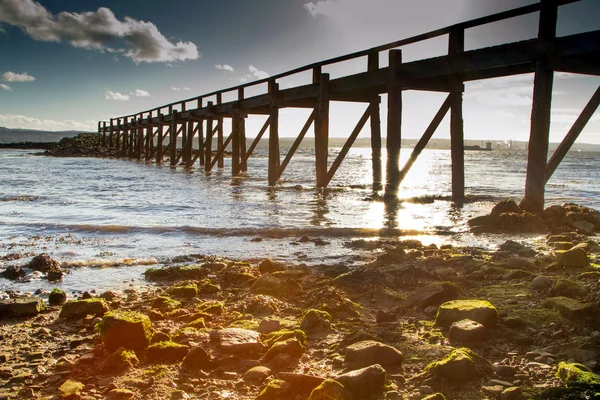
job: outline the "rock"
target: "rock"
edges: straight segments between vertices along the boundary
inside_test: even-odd
[[[586,234],[593,234],[595,228],[594,224],[584,220],[581,220],[574,222],[570,225]]]
[[[176,286],[169,290],[169,295],[177,298],[192,299],[198,295],[198,288],[196,284],[188,284],[190,285]]]
[[[206,371],[214,368],[214,364],[211,359],[209,355],[204,348],[198,346],[192,348],[187,354],[182,363],[182,368],[191,371],[197,371],[202,370]]]
[[[298,373],[286,372],[279,372],[279,378],[283,380],[289,384],[290,391],[294,393],[305,393],[307,394],[311,392],[322,383],[325,379],[317,376]]]
[[[538,276],[532,280],[531,285],[534,289],[541,290],[546,290],[551,288],[552,284],[552,282],[548,277],[544,276]]]
[[[494,206],[491,212],[491,215],[496,216],[506,213],[513,213],[520,214],[524,212],[517,204],[513,199],[509,199],[502,200]]]
[[[254,400],[282,400],[288,398],[287,393],[290,386],[283,381],[278,379],[275,379],[270,381],[267,385],[259,394]]]
[[[485,300],[455,300],[444,303],[439,307],[435,321],[436,325],[447,326],[455,322],[465,319],[469,319],[478,322],[487,327],[496,325],[498,314],[496,309],[492,304]]]
[[[353,400],[350,392],[340,383],[331,379],[327,379],[324,381],[312,391],[308,399],[309,400]]]
[[[512,366],[506,365],[498,365],[494,367],[496,374],[504,378],[509,379],[513,378],[517,372],[516,368]]]
[[[62,290],[58,288],[56,288],[52,290],[52,291],[49,295],[48,301],[50,305],[55,306],[64,304],[66,301],[67,297],[66,293]]]
[[[509,387],[502,392],[500,398],[502,400],[517,400],[521,394],[523,390],[519,387]]]
[[[11,317],[30,317],[35,316],[46,309],[45,305],[42,299],[26,298],[21,299],[11,300],[4,300],[0,301],[0,318]]]
[[[551,296],[562,296],[572,298],[585,298],[588,293],[588,289],[585,287],[575,282],[565,279],[559,279],[554,285],[551,290],[550,293]]]
[[[62,397],[76,396],[80,395],[83,390],[85,386],[83,383],[77,381],[71,380],[66,380],[58,389]]]
[[[265,259],[259,263],[258,268],[261,274],[277,272],[278,271],[283,271],[285,268],[280,264],[273,261],[269,259]]]
[[[267,352],[263,358],[263,361],[268,362],[277,356],[281,354],[285,354],[296,358],[300,358],[304,353],[304,347],[297,338],[290,338],[286,340],[274,343]]]
[[[379,398],[383,393],[386,377],[386,373],[381,365],[376,364],[360,369],[351,371],[343,374],[336,377],[335,380],[345,387],[354,397],[356,399],[369,399],[375,397]]]
[[[445,396],[443,394],[439,393],[435,393],[435,394],[430,395],[423,398],[422,400],[446,400]]]
[[[255,366],[244,373],[243,378],[244,381],[264,381],[268,377],[272,375],[272,373],[270,369],[266,367],[262,366]]]
[[[557,263],[560,265],[570,267],[585,267],[589,266],[589,262],[587,254],[582,244],[574,247],[569,250],[557,252]]]
[[[60,271],[60,263],[45,253],[43,253],[35,257],[25,266],[35,271],[39,271],[45,273],[52,271]]]
[[[332,318],[330,314],[324,311],[310,309],[305,313],[300,325],[300,327],[304,332],[329,330],[331,326],[331,322]]]
[[[465,319],[453,323],[450,327],[448,337],[452,342],[463,343],[479,342],[485,340],[487,333],[486,328],[481,324],[469,319]]]
[[[267,295],[280,296],[285,293],[284,288],[281,281],[277,278],[273,277],[270,273],[264,273],[251,285],[251,290],[255,293]]]
[[[397,317],[394,313],[390,313],[386,312],[383,310],[379,309],[376,313],[375,318],[376,323],[380,323],[395,322],[397,321]]]
[[[484,359],[469,349],[465,348],[460,348],[454,350],[442,360],[431,363],[425,368],[425,372],[438,378],[443,378],[455,383],[463,383],[478,379],[486,373],[492,371],[488,361]]]
[[[594,307],[592,305],[580,302],[576,300],[566,297],[553,297],[548,299],[544,302],[544,306],[558,311],[567,318],[572,319],[581,319],[593,315],[594,311]]]
[[[183,360],[189,352],[188,346],[183,345],[170,341],[165,341],[153,344],[148,347],[146,355],[149,361],[153,363],[174,363]]]
[[[408,296],[404,302],[405,307],[412,307],[416,306],[420,307],[437,306],[447,301],[456,299],[458,295],[458,289],[453,284],[447,283],[435,283],[422,288],[417,289]]]
[[[146,348],[149,344],[152,337],[152,326],[150,320],[146,315],[135,312],[123,312],[113,311],[105,314],[101,322],[97,327],[100,332],[102,340],[109,352],[122,347],[131,350],[140,350]]]
[[[262,352],[265,350],[264,345],[259,342],[260,334],[257,332],[245,329],[237,328],[226,328],[214,332],[210,335],[216,337],[221,351],[228,353]]]
[[[26,276],[27,273],[22,269],[22,267],[14,265],[9,265],[1,274],[0,272],[0,277],[5,278],[11,280],[17,280]]]
[[[94,299],[69,301],[64,304],[59,315],[60,318],[70,319],[81,318],[90,315],[103,316],[109,309],[107,304],[103,299],[95,298]]]
[[[120,372],[130,368],[138,364],[139,361],[134,351],[128,350],[124,349],[126,348],[120,348],[108,356],[103,365],[103,369],[107,371],[113,372]]]
[[[281,325],[279,320],[273,319],[268,319],[266,318],[261,320],[257,329],[258,332],[263,334],[267,334],[281,329]]]
[[[128,389],[118,388],[114,389],[112,389],[108,394],[108,398],[112,400],[126,400],[133,399],[135,396],[135,392],[132,391]]]
[[[393,347],[373,340],[367,340],[355,343],[347,347],[345,351],[345,363],[353,368],[360,368],[375,364],[382,365],[386,367],[401,367],[404,359],[403,355],[400,351]]]
[[[561,378],[568,386],[588,388],[586,387],[598,387],[600,384],[600,376],[592,372],[586,367],[583,365],[574,363],[560,362],[558,365],[558,369],[557,376]]]

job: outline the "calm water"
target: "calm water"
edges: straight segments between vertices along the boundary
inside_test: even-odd
[[[61,284],[70,289],[110,288],[139,277],[148,265],[159,264],[175,256],[193,254],[211,254],[236,258],[271,258],[289,262],[312,264],[337,262],[354,263],[360,255],[343,246],[344,242],[357,238],[373,238],[383,235],[417,236],[425,242],[452,242],[491,245],[502,238],[473,238],[466,230],[466,219],[487,211],[500,198],[511,197],[517,200],[523,195],[526,153],[466,152],[466,192],[477,200],[459,209],[446,200],[450,193],[450,152],[443,150],[425,150],[402,185],[400,197],[438,196],[432,204],[403,204],[388,208],[381,201],[372,200],[370,149],[352,149],[331,183],[330,189],[323,191],[314,189],[314,156],[308,151],[297,153],[289,165],[279,187],[267,189],[267,158],[260,155],[249,160],[249,176],[232,180],[227,159],[225,169],[208,175],[196,168],[191,170],[130,161],[77,158],[53,158],[34,156],[31,151],[0,150],[0,255],[48,252],[68,266],[79,266]],[[564,160],[547,187],[548,204],[572,201],[600,209],[600,184],[596,177],[600,164],[600,154],[572,153]],[[16,286],[0,278],[0,289],[15,288],[26,290],[49,286],[38,280]],[[290,243],[302,235],[321,238],[331,243],[326,246]],[[6,261],[4,265],[28,261],[27,257],[22,260]],[[402,152],[402,161],[407,160],[410,149]],[[98,269],[104,266],[116,266],[120,268]],[[261,236],[262,242],[250,241]],[[340,149],[332,149],[333,156]]]

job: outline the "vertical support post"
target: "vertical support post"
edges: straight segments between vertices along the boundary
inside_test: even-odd
[[[205,162],[204,153],[204,121],[203,119],[197,122],[198,126],[198,133],[197,131],[198,138],[198,144],[199,154],[198,158],[201,166],[205,165],[204,160]],[[203,99],[198,97],[197,102],[197,109],[201,109],[202,107]]]
[[[109,143],[108,142],[110,148],[111,147],[113,146],[113,134],[115,133],[114,130],[113,120],[111,117],[110,122],[110,126]],[[118,130],[116,131],[117,135],[116,135],[118,138]],[[118,121],[117,124],[118,126]],[[118,141],[117,142],[118,144]],[[117,149],[118,151],[118,148]]]
[[[377,191],[382,189],[382,175],[381,152],[381,132],[380,109],[380,102],[381,98],[378,94],[370,103],[370,118],[371,138],[372,160],[373,190]],[[379,52],[373,52],[368,55],[368,71],[371,72],[379,70]]]
[[[549,143],[549,137],[553,83],[554,73],[549,64],[549,60],[554,52],[554,42],[556,35],[557,11],[557,2],[553,0],[541,0],[539,23],[537,57],[536,56],[530,135],[528,150],[528,157],[525,196],[521,204],[522,208],[531,212],[542,212],[544,205],[547,158]]]
[[[272,186],[276,185],[279,166],[280,165],[279,150],[278,122],[279,112],[279,85],[274,79],[268,82],[268,91],[270,95],[270,119],[269,142],[268,180],[268,185]]]
[[[105,147],[106,147],[106,129],[107,125],[106,121],[103,121],[102,127],[101,129],[101,124],[102,123],[98,122],[98,131],[99,135],[101,132],[102,136],[102,146]]]
[[[121,120],[117,118],[117,123],[116,127],[115,136],[116,156],[119,157],[119,154],[121,146],[121,137],[120,139],[121,131]],[[112,145],[112,138],[109,138],[109,145],[113,146]],[[111,118],[111,127],[113,122]]]
[[[398,76],[397,70],[402,62],[402,50],[389,50],[389,74],[388,101],[387,130],[386,148],[387,152],[386,173],[386,185],[384,197],[388,199],[395,199],[397,196],[400,177],[399,163],[400,159],[401,141],[402,103],[402,90]]]
[[[194,120],[189,116],[187,126],[187,139],[186,144],[185,163],[186,167],[191,168],[192,164],[193,156],[192,158],[193,148],[194,126]]]
[[[218,119],[217,140],[217,149],[219,149],[223,147],[224,138],[223,125],[223,118]],[[224,166],[224,156],[222,151],[221,153],[217,155],[218,159],[218,165],[217,163],[218,168],[223,168]],[[218,105],[222,103],[222,95],[223,94],[219,93],[216,95],[217,105]]]
[[[147,160],[151,153],[150,140],[151,142],[152,134],[152,111],[150,111],[148,115],[147,124],[144,137],[144,151],[145,155],[144,159]]]
[[[213,114],[212,116],[213,108],[213,102],[209,101],[207,104],[207,108],[206,129],[205,152],[205,171],[210,173],[212,161],[212,142],[213,120]]]
[[[136,121],[135,116],[133,116],[130,122],[130,127],[128,133],[129,137],[128,140],[128,155],[129,159],[133,159],[134,157],[134,147],[135,133]]]
[[[463,81],[454,81],[451,93],[450,128],[451,147],[452,189],[452,200],[456,203],[464,203],[464,190],[465,186],[464,175],[464,135],[463,112]],[[450,55],[464,52],[464,29],[453,31],[449,34],[449,45],[448,54]]]
[[[159,110],[158,117],[159,121],[158,126],[158,133],[156,151],[156,158],[155,160],[156,164],[161,164],[163,159],[163,131],[164,127],[163,122],[163,117],[162,112],[161,114]]]
[[[328,147],[329,125],[329,82],[330,78],[329,74],[322,74],[320,68],[313,70],[313,82],[319,84],[316,115],[314,128],[315,140],[316,185],[320,188],[326,187],[328,183],[327,175],[328,171]]]
[[[171,122],[171,126],[170,141],[169,145],[170,149],[170,165],[175,166],[177,162],[177,120],[178,112],[174,109],[171,114],[172,119]]]
[[[240,168],[241,172],[247,172],[247,158],[245,157],[246,151],[246,129],[245,125],[246,113],[242,113],[240,120],[240,126],[239,133],[240,139],[239,143],[240,163]],[[238,88],[238,101],[241,102],[245,97],[244,88]],[[240,106],[241,109],[241,103]]]
[[[232,176],[239,175],[240,171],[240,121],[242,120],[241,115],[239,109],[234,109],[232,116],[232,131],[231,135],[232,141]]]

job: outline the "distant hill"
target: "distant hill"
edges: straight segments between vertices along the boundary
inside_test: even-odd
[[[57,142],[64,137],[73,137],[80,133],[86,133],[88,132],[76,131],[46,131],[26,129],[17,129],[0,127],[0,143],[32,142]]]

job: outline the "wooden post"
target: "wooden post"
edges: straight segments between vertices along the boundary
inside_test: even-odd
[[[322,188],[327,186],[328,158],[329,104],[329,74],[320,73],[320,69],[313,71],[313,81],[319,85],[316,115],[314,129],[315,139],[316,186]]]
[[[218,123],[217,128],[218,126],[217,135],[217,149],[221,148],[223,145],[224,138],[223,127],[223,118],[218,119]],[[218,156],[218,168],[223,168],[224,166],[224,157],[222,153]],[[218,105],[222,103],[222,95],[223,94],[219,93],[216,95],[217,105]]]
[[[205,152],[205,172],[211,172],[212,156],[212,146],[213,118],[212,114],[213,110],[213,102],[209,101],[207,104],[207,108],[206,129]]]
[[[401,141],[402,103],[402,89],[397,74],[397,68],[402,64],[402,54],[401,50],[389,50],[389,76],[388,99],[387,131],[386,148],[387,152],[386,173],[386,185],[384,197],[388,199],[395,199],[397,196],[400,176],[399,169]]]
[[[232,144],[232,176],[239,175],[240,171],[240,121],[242,120],[239,109],[234,109],[232,116],[232,130],[231,134]]]
[[[163,131],[164,127],[163,122],[163,115],[159,111],[158,116],[159,121],[158,124],[158,134],[156,150],[156,158],[155,160],[156,164],[161,164],[163,159]]]
[[[119,157],[119,156],[121,141],[120,134],[121,136],[121,128],[120,130],[121,120],[117,118],[117,123],[116,127],[115,136],[116,156]],[[109,141],[111,146],[112,144],[112,137]],[[111,118],[111,126],[113,122]]]
[[[547,156],[548,152],[552,94],[554,73],[549,64],[551,58],[554,52],[554,40],[556,36],[557,10],[557,4],[555,0],[542,0],[539,21],[537,57],[535,63],[535,71],[530,136],[528,150],[528,157],[525,196],[521,204],[522,208],[531,212],[542,212],[544,205],[544,196],[546,177]]]
[[[129,124],[128,139],[128,155],[129,159],[133,159],[134,157],[134,150],[135,130],[136,120],[134,115],[131,120]]]
[[[380,96],[376,96],[370,103],[370,118],[371,138],[372,160],[373,190],[377,191],[382,189],[382,174],[381,151],[381,134],[380,111]],[[373,52],[368,55],[368,71],[371,72],[379,70],[379,52]]]
[[[204,145],[205,147],[204,138],[204,121],[202,118],[201,120],[197,122],[198,126],[198,133],[197,131],[198,139],[198,149],[199,153],[198,158],[199,158],[200,166],[203,166],[205,161],[204,154]],[[201,109],[202,107],[203,99],[198,97],[197,102],[197,109]]]
[[[102,134],[102,146],[105,147],[106,147],[106,130],[107,124],[105,120],[102,124],[99,120],[98,125],[98,134]]]
[[[138,120],[138,127],[136,131],[137,138],[137,142],[136,157],[138,161],[141,161],[142,156],[144,148],[144,140],[143,129],[142,124],[143,114],[140,114],[140,116]]]
[[[452,190],[452,200],[457,203],[464,203],[464,136],[463,113],[463,100],[462,96],[463,88],[463,81],[455,81],[451,92],[450,129],[451,146]],[[464,52],[464,30],[460,30],[452,31],[449,35],[449,47],[448,54],[451,55]]]
[[[278,120],[279,114],[279,85],[274,79],[268,82],[268,91],[271,97],[270,102],[270,119],[269,142],[268,180],[268,186],[275,186],[280,163],[279,152]]]
[[[194,123],[193,119],[189,116],[187,124],[187,131],[186,148],[185,159],[184,159],[186,167],[191,168],[192,166],[193,141],[194,133]]]
[[[170,165],[175,166],[177,162],[177,139],[178,135],[177,128],[177,122],[178,112],[175,110],[173,110],[171,116],[172,118],[171,123],[170,144],[169,142],[170,154]]]
[[[113,119],[111,117],[110,122],[110,130],[108,142],[109,147],[112,147],[113,145],[113,134],[115,133],[114,130],[115,128],[113,123]],[[118,138],[118,131],[117,129],[117,135],[116,135]],[[118,126],[118,123],[117,124]],[[118,151],[118,148],[117,149]]]
[[[245,157],[246,149],[246,128],[245,124],[246,114],[242,114],[240,120],[240,128],[239,132],[240,138],[239,142],[240,164],[240,168],[241,172],[247,172],[247,158]],[[238,88],[238,100],[241,104],[241,102],[245,97],[244,88]]]

